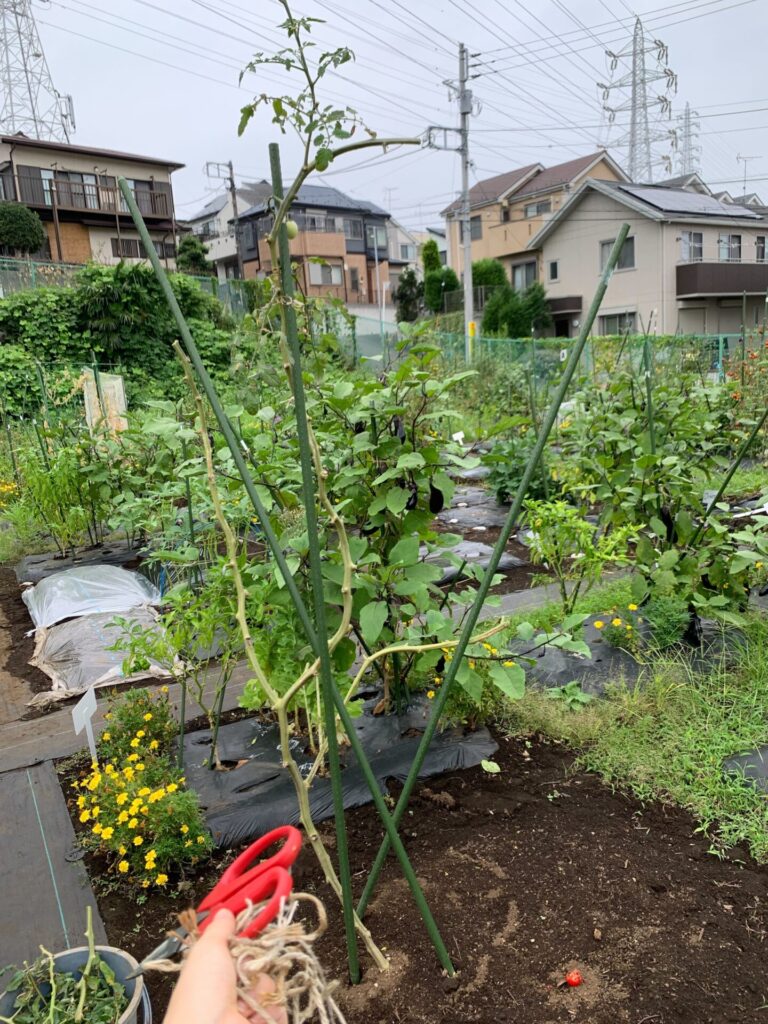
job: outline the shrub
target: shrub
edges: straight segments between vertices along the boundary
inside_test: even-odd
[[[399,322],[411,322],[417,319],[419,311],[419,302],[423,294],[424,284],[417,279],[415,271],[411,268],[406,268],[401,274],[396,288],[391,296],[397,305],[397,318]]]
[[[195,274],[211,274],[212,266],[207,259],[208,247],[201,242],[194,234],[187,234],[180,239],[177,248],[176,264],[179,271],[183,271]]]
[[[645,617],[651,628],[654,646],[664,649],[678,643],[683,637],[690,623],[690,612],[686,601],[678,597],[661,594],[657,592],[650,599],[643,609]]]
[[[17,202],[0,202],[0,246],[17,254],[27,255],[36,252],[42,248],[46,241],[47,235],[41,220],[37,213]]]
[[[472,280],[474,288],[483,287],[490,288],[508,286],[508,279],[504,266],[499,260],[493,259],[483,259],[472,263]]]
[[[100,737],[99,754],[102,760],[115,762],[126,759],[134,751],[133,742],[139,730],[144,732],[141,745],[147,748],[157,757],[171,754],[173,742],[178,734],[178,726],[172,714],[167,696],[168,686],[161,689],[162,697],[154,698],[151,692],[143,687],[118,695],[113,695],[109,702],[109,709],[105,716],[108,726]]]
[[[439,271],[442,267],[438,247],[435,239],[428,239],[422,246],[421,254],[422,264],[425,276],[432,271]]]
[[[438,270],[432,270],[425,273],[424,286],[424,300],[427,307],[433,312],[439,312],[443,307],[443,297],[446,292],[457,291],[460,287],[460,283],[456,274],[450,267],[442,267]]]

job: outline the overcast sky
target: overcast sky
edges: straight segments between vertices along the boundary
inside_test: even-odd
[[[546,166],[591,152],[605,140],[606,124],[598,82],[617,80],[628,67],[622,60],[612,73],[605,49],[617,52],[630,46],[636,13],[642,17],[649,41],[660,38],[668,47],[668,65],[679,77],[674,114],[688,102],[700,115],[701,170],[711,186],[741,193],[744,167],[735,157],[747,155],[747,189],[768,198],[768,83],[765,79],[768,0],[638,0],[638,8],[623,0],[296,0],[295,13],[324,19],[314,34],[323,49],[349,45],[357,61],[326,77],[320,91],[329,103],[352,105],[380,136],[420,135],[428,125],[456,125],[458,112],[443,81],[457,77],[459,40],[473,53],[473,93],[482,110],[471,121],[472,182],[538,160]],[[219,188],[203,174],[204,162],[233,160],[238,180],[268,177],[267,144],[281,137],[262,108],[241,139],[236,135],[240,107],[254,95],[294,93],[293,77],[273,67],[248,75],[238,84],[239,72],[257,50],[273,52],[283,44],[281,4],[271,0],[34,0],[33,9],[56,89],[73,95],[78,124],[73,142],[164,157],[186,164],[174,177],[179,216],[191,216]],[[421,149],[394,150],[375,161],[370,152],[333,165],[319,180],[384,206],[406,225],[416,228],[440,222],[439,212],[453,197],[460,182],[459,154]],[[285,176],[295,167],[299,150],[293,138],[282,139]],[[649,71],[659,68],[655,54],[647,55]],[[670,144],[659,143],[657,151],[675,156]],[[649,93],[663,93],[663,82],[652,82]],[[628,124],[628,113],[618,112],[616,125]],[[619,106],[626,97],[614,91],[611,102]],[[617,148],[612,154],[622,163],[625,154]]]

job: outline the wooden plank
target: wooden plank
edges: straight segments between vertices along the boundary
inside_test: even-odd
[[[53,952],[84,944],[87,905],[93,908],[95,941],[106,943],[106,934],[83,861],[67,862],[66,856],[74,846],[75,836],[59,782],[50,760],[39,765],[3,775],[0,781],[0,891],[7,927],[0,929],[0,968],[37,957],[40,945]]]

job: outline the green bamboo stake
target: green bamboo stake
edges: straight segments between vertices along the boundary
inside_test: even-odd
[[[91,356],[92,368],[99,406],[100,415],[98,419],[105,420],[107,411],[102,386],[100,371],[94,350],[91,350]]]
[[[50,419],[50,413],[48,397],[44,374],[40,362],[35,359],[35,368],[41,392],[43,406],[45,413],[45,422],[47,426]]]
[[[286,338],[293,364],[290,378],[294,399],[302,481],[302,492],[308,537],[310,577],[312,589],[314,618],[319,644],[318,652],[323,710],[335,820],[340,882],[350,978],[353,984],[360,981],[360,970],[345,817],[340,763],[332,692],[335,688],[327,630],[321,556],[319,544],[315,496],[316,492],[302,372],[302,362],[297,317],[294,303],[295,293],[287,228],[284,223],[278,227],[279,271],[284,300]],[[285,198],[278,145],[273,143],[268,146],[274,199],[279,203]]]
[[[652,365],[650,347],[650,342],[647,336],[644,340],[643,348],[644,373],[646,388],[646,396],[648,416],[648,420],[651,454],[656,454],[656,449],[655,417],[654,415],[652,385]]]
[[[151,240],[142,216],[127,183],[121,178],[118,183],[157,278],[169,304],[188,354],[224,435],[247,492],[259,519],[267,541],[278,564],[314,654],[318,656],[318,641],[313,624],[296,586],[266,512],[257,492],[233,430],[199,354],[198,350]],[[379,785],[357,735],[353,721],[336,686],[331,694],[357,762],[362,772],[395,853],[443,968],[452,976],[455,972],[446,948],[424,896],[392,818],[381,794]]]
[[[546,415],[505,523],[498,538],[474,601],[467,616],[449,667],[437,696],[433,703],[430,717],[393,815],[393,822],[396,828],[405,811],[422,767],[423,762],[440,720],[468,644],[473,633],[500,560],[515,526],[529,485],[539,465],[547,441],[571,381],[577,369],[591,328],[600,306],[614,268],[629,230],[629,224],[624,223],[617,237],[603,272],[596,292],[571,352],[557,389]],[[362,918],[372,895],[389,850],[389,842],[385,837],[379,850],[357,909],[358,916]]]
[[[12,434],[6,407],[1,395],[0,397],[0,416],[2,416],[4,431],[6,435],[12,469],[16,486],[20,489],[21,485],[21,481],[14,449]]]

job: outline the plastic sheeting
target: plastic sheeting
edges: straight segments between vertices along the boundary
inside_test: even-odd
[[[219,733],[219,754],[224,763],[241,765],[229,771],[210,770],[204,762],[209,757],[211,733],[206,729],[185,736],[185,774],[188,786],[197,792],[217,846],[227,848],[255,838],[282,824],[298,824],[299,813],[293,784],[286,769],[282,768],[277,725],[249,719],[222,726]],[[421,700],[405,714],[375,716],[371,713],[380,695],[366,703],[364,713],[355,720],[355,727],[382,792],[386,793],[386,779],[404,780],[411,766],[428,716],[427,700]],[[465,735],[463,729],[448,729],[436,734],[426,756],[419,778],[426,778],[450,770],[473,767],[494,754],[498,747],[486,728]],[[373,799],[351,749],[342,750],[344,808],[355,808]],[[317,776],[310,790],[310,807],[316,823],[334,816],[330,779]],[[293,755],[305,775],[314,761],[304,750],[302,740],[292,739]]]
[[[723,767],[726,774],[740,776],[746,783],[750,784],[760,791],[768,794],[768,745],[761,745],[750,751],[733,755],[723,761]]]
[[[141,575],[115,566],[98,565],[74,568],[53,574],[23,592],[22,596],[36,628],[48,627],[69,618],[101,613],[122,614],[136,608],[160,603],[160,593],[154,585]]]
[[[122,628],[113,623],[114,617],[110,612],[79,617],[39,631],[33,656],[30,663],[45,672],[52,680],[52,692],[37,694],[30,703],[36,706],[79,694],[90,688],[135,681],[148,678],[168,678],[170,673],[153,661],[145,671],[126,677],[122,667],[126,654],[125,650],[109,650],[121,638]],[[160,630],[156,615],[150,608],[139,608],[130,612],[126,617],[145,629]]]
[[[54,552],[47,552],[25,556],[15,567],[16,578],[20,584],[34,584],[51,575],[72,568],[77,568],[89,565],[103,565],[136,566],[141,558],[141,552],[133,545],[123,542],[115,542],[78,552],[74,557],[70,556],[64,558]]]

